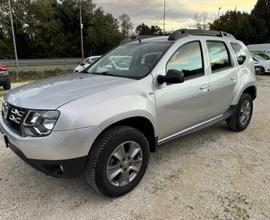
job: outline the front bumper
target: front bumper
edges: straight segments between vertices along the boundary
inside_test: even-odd
[[[86,165],[87,160],[87,156],[79,158],[72,159],[66,160],[51,161],[41,160],[36,160],[27,158],[20,149],[19,149],[14,145],[10,143],[9,144],[7,139],[6,141],[8,147],[18,156],[25,162],[32,167],[42,172],[47,175],[49,175],[55,177],[65,177],[69,178],[79,176],[83,171]]]
[[[52,132],[49,136],[43,137],[21,137],[11,130],[4,122],[2,116],[0,116],[0,131],[4,134],[6,145],[22,159],[33,167],[49,175],[56,176],[63,176],[72,177],[80,174],[85,166],[86,161],[91,147],[99,132],[99,128],[91,127],[66,131],[60,131]]]

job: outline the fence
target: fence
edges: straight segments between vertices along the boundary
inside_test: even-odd
[[[19,71],[20,73],[24,72],[33,71],[38,72],[44,75],[44,72],[48,71],[52,71],[56,69],[61,70],[65,73],[72,71],[81,61],[81,58],[63,58],[59,59],[29,59],[19,60]],[[16,69],[15,60],[0,60],[0,65],[3,65],[8,67],[9,71],[15,71]]]

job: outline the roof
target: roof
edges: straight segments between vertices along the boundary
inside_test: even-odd
[[[9,69],[5,66],[0,66],[0,71],[5,71]]]
[[[123,40],[120,44],[120,45],[124,44],[129,43],[141,42],[143,39],[143,42],[161,42],[176,41],[185,37],[192,36],[208,36],[220,38],[229,38],[234,39],[236,38],[232,35],[228,33],[220,31],[205,30],[191,29],[181,29],[174,31],[174,32],[167,36],[155,36],[151,35],[141,36],[139,35],[131,38],[127,38]]]

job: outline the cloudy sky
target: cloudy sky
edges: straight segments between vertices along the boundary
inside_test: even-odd
[[[222,6],[221,14],[226,12],[228,10],[234,10],[237,6],[237,9],[243,11],[250,12],[254,6],[257,0],[189,0],[166,0],[166,10],[167,14],[166,25],[166,30],[169,31],[182,27],[188,28],[194,26],[195,23],[194,18],[194,14],[203,14],[207,13],[208,20],[210,21],[218,16],[218,8]],[[105,11],[112,13],[116,17],[123,13],[127,13],[131,16],[132,22],[135,27],[143,22],[149,25],[158,25],[162,27],[163,7],[163,0],[93,0],[97,5],[103,7]]]

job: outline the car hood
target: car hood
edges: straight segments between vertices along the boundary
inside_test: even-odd
[[[52,109],[56,109],[65,104],[86,96],[93,94],[98,93],[102,91],[112,89],[119,86],[124,85],[135,80],[130,79],[117,77],[96,75],[90,74],[70,74],[58,77],[53,77],[49,79],[28,84],[17,88],[10,91],[5,98],[8,103],[15,106],[30,109],[42,109],[46,110]]]
[[[261,60],[257,63],[262,65],[269,66],[270,65],[270,61],[268,60]]]

